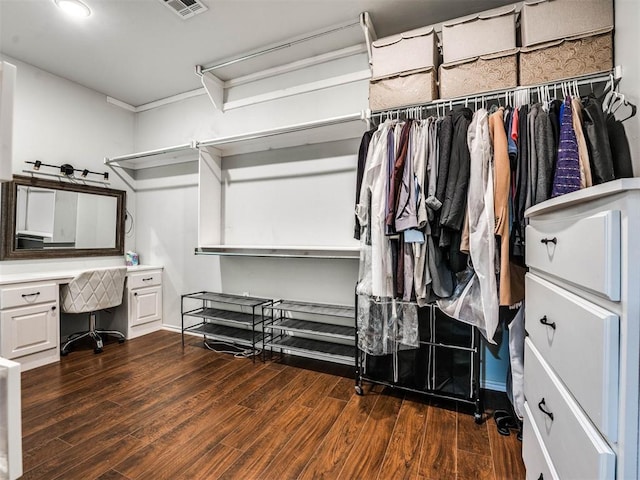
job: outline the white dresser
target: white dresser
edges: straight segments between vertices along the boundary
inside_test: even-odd
[[[79,271],[59,271],[46,273],[16,274],[0,276],[0,356],[20,363],[23,371],[60,360],[60,330],[59,285],[68,283]],[[161,329],[162,325],[162,267],[152,266],[128,267],[123,303],[114,309],[113,322],[103,325],[119,330],[129,339]]]
[[[527,471],[527,479],[638,479],[640,348],[640,178],[619,180],[562,196],[537,205],[526,212],[529,222],[526,231],[526,258],[529,269],[526,280],[525,413],[523,432],[523,457]]]

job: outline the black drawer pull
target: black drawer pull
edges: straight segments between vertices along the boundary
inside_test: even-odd
[[[544,476],[543,473],[541,473],[537,480],[544,480]]]
[[[555,246],[557,243],[557,237],[552,237],[554,238],[545,238],[541,239],[541,243],[548,245],[549,243],[553,243]]]
[[[554,419],[554,414],[542,407],[545,406],[546,406],[545,400],[543,397],[540,402],[538,404],[539,409],[553,421]]]
[[[153,280],[153,277],[149,277],[147,278],[143,278],[142,281],[149,281]]]
[[[21,296],[24,298],[35,296],[41,295],[40,294],[39,290],[38,292],[27,294],[22,294]]]
[[[540,323],[549,327],[553,329],[554,330],[556,330],[556,323],[554,322],[549,322],[546,316],[546,315],[540,319]]]

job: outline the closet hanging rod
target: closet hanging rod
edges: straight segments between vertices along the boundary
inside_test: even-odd
[[[373,118],[379,116],[391,115],[392,116],[411,112],[411,110],[426,110],[451,107],[461,105],[480,104],[487,101],[504,99],[507,94],[515,95],[518,92],[529,92],[530,94],[537,95],[537,88],[545,88],[561,90],[563,84],[576,84],[580,86],[605,82],[612,80],[610,79],[619,80],[621,77],[619,66],[610,71],[570,78],[560,81],[556,81],[526,86],[520,86],[508,89],[490,91],[473,95],[448,99],[438,99],[427,103],[410,105],[399,108],[385,110],[367,111],[367,118]]]
[[[197,68],[196,72],[200,75],[204,73],[225,67],[280,50],[302,43],[350,28],[361,25],[359,21],[354,21],[337,25],[326,30],[321,30],[310,35],[272,46],[265,49],[249,53],[239,57],[216,64],[212,66],[202,68]]]
[[[295,125],[254,132],[245,134],[241,134],[198,142],[198,146],[203,147],[222,145],[240,142],[255,140],[308,130],[337,125],[358,120],[364,120],[366,115],[362,112],[350,114],[331,118],[325,120],[302,123]]]

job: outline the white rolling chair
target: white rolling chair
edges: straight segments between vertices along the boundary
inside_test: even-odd
[[[67,342],[61,347],[61,355],[67,355],[72,344],[86,337],[90,337],[95,341],[94,353],[102,353],[103,341],[99,334],[110,334],[118,337],[119,343],[124,343],[125,335],[119,331],[96,329],[96,311],[118,306],[122,303],[124,286],[126,275],[126,267],[116,267],[82,272],[65,285],[61,285],[60,294],[60,300],[62,312],[67,313],[89,313],[89,330],[85,332],[74,333],[68,337]]]

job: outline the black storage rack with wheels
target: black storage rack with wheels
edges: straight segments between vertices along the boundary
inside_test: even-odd
[[[228,343],[238,346],[250,348],[254,362],[257,351],[262,350],[264,360],[264,331],[262,327],[263,319],[263,313],[262,309],[273,304],[273,300],[264,298],[204,291],[181,295],[181,321],[182,343],[184,347],[184,336],[186,332],[202,334],[204,343],[208,340]],[[185,317],[196,318],[199,322],[185,327]]]
[[[435,398],[459,402],[473,407],[475,423],[481,423],[483,410],[480,392],[480,359],[481,335],[477,328],[449,317],[438,309],[436,304],[418,308],[418,318],[419,348],[401,348],[396,342],[396,347],[392,353],[385,355],[370,355],[360,349],[358,340],[360,334],[356,317],[355,368],[355,390],[358,395],[364,395],[363,382],[382,385],[397,389],[423,394]]]

